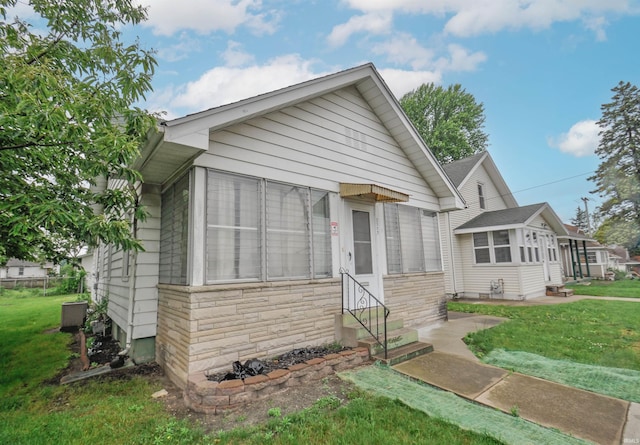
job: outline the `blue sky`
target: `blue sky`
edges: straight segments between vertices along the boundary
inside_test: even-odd
[[[457,82],[484,104],[490,153],[521,206],[546,200],[566,223],[574,216],[582,197],[590,197],[590,211],[599,203],[597,196],[588,194],[595,186],[588,179],[600,162],[594,151],[598,141],[596,121],[600,118],[600,105],[611,100],[611,89],[621,80],[640,85],[640,3],[636,0],[320,0],[316,1],[252,0],[135,0],[149,6],[149,21],[126,32],[127,37],[139,37],[145,47],[157,50],[158,70],[145,106],[154,111],[164,110],[170,119],[261,93],[372,61],[397,97],[428,81],[446,86]]]

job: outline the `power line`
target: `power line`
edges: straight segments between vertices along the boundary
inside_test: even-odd
[[[572,179],[592,174],[596,172],[590,171],[592,172],[588,172],[568,177],[563,178],[550,182],[534,186],[524,189],[513,192],[510,194],[513,194],[530,190],[561,182]]]
[[[503,196],[514,195],[521,192],[527,191],[546,186],[562,182],[595,173],[594,171],[589,171],[591,172],[587,172],[572,176],[563,178],[546,183],[537,185],[506,194],[496,195],[498,196],[488,197],[484,199],[489,200],[505,197]],[[474,201],[466,204],[480,204]]]

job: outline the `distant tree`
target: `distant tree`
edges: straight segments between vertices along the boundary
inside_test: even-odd
[[[621,244],[631,249],[636,247],[640,233],[640,92],[636,86],[629,83],[620,82],[613,90],[612,102],[601,105],[602,116],[598,123],[601,129],[601,138],[596,153],[602,161],[593,176],[588,179],[595,181],[597,193],[605,199],[597,210],[603,222],[598,232],[603,242],[607,244],[614,243]]]
[[[130,231],[131,214],[143,219],[145,213],[137,204],[134,187],[102,191],[89,187],[98,178],[117,178],[133,184],[140,176],[129,168],[147,131],[154,122],[153,116],[134,106],[151,88],[151,79],[156,63],[152,53],[142,48],[138,42],[128,45],[121,42],[121,28],[146,20],[146,11],[133,0],[32,0],[20,2],[23,12],[28,5],[34,14],[28,13],[29,20],[12,15],[18,0],[0,0],[0,173],[0,262],[8,257],[27,259],[38,257],[59,260],[80,244],[95,244],[99,239],[129,250],[141,247]],[[105,209],[104,214],[93,214],[94,203]]]
[[[467,92],[458,84],[445,88],[428,83],[406,94],[400,99],[400,103],[405,112],[414,125],[428,147],[434,154],[438,161],[444,164],[467,157],[486,150],[488,143],[488,136],[483,130],[485,119],[483,103],[477,103],[473,95]]]
[[[586,211],[579,207],[576,210],[576,215],[570,221],[572,225],[578,228],[584,232],[582,233],[588,233],[588,224],[587,215]]]

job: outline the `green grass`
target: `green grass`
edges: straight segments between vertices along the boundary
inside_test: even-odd
[[[57,371],[65,367],[69,358],[68,344],[71,340],[71,336],[65,333],[55,332],[44,334],[46,330],[60,327],[61,304],[66,301],[75,301],[75,297],[66,296],[48,297],[32,297],[28,291],[5,292],[0,297],[0,365],[0,400],[5,400],[9,393],[19,394],[35,386],[45,379],[52,376]]]
[[[206,436],[203,429],[185,420],[175,419],[166,412],[162,403],[152,399],[150,394],[162,388],[150,378],[138,376],[118,379],[105,377],[63,386],[46,383],[68,364],[71,335],[54,331],[60,324],[61,304],[66,301],[75,301],[77,296],[37,297],[28,292],[5,291],[0,295],[0,443],[17,445],[106,443],[110,445],[129,444],[296,444],[302,443],[369,444],[457,443],[462,444],[493,444],[500,443],[485,435],[466,431],[450,423],[435,419],[394,400],[356,393],[348,405],[340,405],[340,399],[322,398],[313,408],[288,416],[274,416],[265,426]]]
[[[640,280],[636,280],[624,279],[625,280],[613,281],[591,281],[591,285],[575,284],[566,285],[566,287],[574,290],[574,294],[578,295],[601,296],[621,297],[630,298],[640,298]]]
[[[342,444],[346,445],[391,444],[420,444],[424,443],[445,444],[497,444],[502,443],[488,436],[462,430],[458,427],[444,421],[428,417],[422,412],[409,407],[400,401],[385,397],[375,397],[362,392],[356,392],[349,404],[341,406],[339,399],[331,400],[331,398],[320,399],[313,407],[295,414],[272,420],[266,425],[249,430],[235,431],[218,435],[219,444],[252,444],[261,445],[265,443],[274,444]]]
[[[510,320],[493,328],[468,334],[464,339],[475,354],[481,357],[496,349],[527,352],[549,358],[608,367],[640,370],[640,304],[631,302],[600,300],[583,300],[576,303],[527,307],[494,305],[468,304],[449,302],[449,310],[491,315],[509,318]]]

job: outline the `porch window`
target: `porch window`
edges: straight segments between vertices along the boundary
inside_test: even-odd
[[[496,263],[511,263],[511,250],[509,238],[509,230],[500,230],[498,231],[492,231],[492,237],[493,243]]]
[[[384,205],[384,212],[387,258],[387,269],[390,274],[433,271],[441,270],[441,261],[437,221],[435,213],[409,206],[388,203]]]
[[[475,257],[475,261],[477,264],[490,263],[491,261],[490,254],[489,241],[489,237],[487,232],[483,232],[479,233],[473,233],[473,240]]]
[[[255,178],[209,170],[207,193],[207,282],[243,280],[271,280],[322,277],[331,275],[331,252],[329,202],[328,192]]]
[[[161,199],[161,219],[159,283],[187,285],[187,254],[189,219],[189,175],[186,174],[163,193]],[[110,264],[110,251],[107,252],[106,261]]]
[[[207,188],[207,277],[216,281],[242,279],[258,279],[261,275],[261,247],[262,227],[261,222],[262,206],[262,190],[259,179],[220,173],[213,174],[209,173]]]
[[[489,232],[479,232],[473,234],[473,243],[475,262],[477,264],[502,263],[512,263],[510,234],[509,230],[498,230]],[[520,246],[520,250],[521,258],[524,254],[524,246]]]
[[[308,189],[285,184],[281,184],[268,182],[266,194],[266,237],[268,276],[272,278],[297,277],[301,278],[309,276],[310,260],[309,225],[310,221],[308,213],[309,205],[309,196]]]

